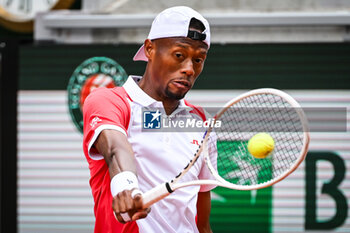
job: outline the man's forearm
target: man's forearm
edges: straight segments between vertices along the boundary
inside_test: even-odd
[[[200,192],[198,193],[197,206],[197,227],[200,233],[212,233],[212,231],[210,225],[209,216],[210,218],[211,204],[211,198],[210,191],[206,192]]]

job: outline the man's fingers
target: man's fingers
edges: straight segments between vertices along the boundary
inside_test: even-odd
[[[141,195],[144,193],[142,191],[138,189],[134,189],[131,194],[131,197],[134,199],[136,195],[139,195],[137,194]]]
[[[126,207],[125,211],[121,211],[123,212],[125,212],[132,211],[134,208],[134,200],[130,198],[130,195],[131,191],[127,190],[124,194],[125,202],[124,200],[125,205],[125,209]]]
[[[113,199],[112,203],[112,207],[114,212],[119,213],[120,212],[119,201],[118,202],[117,197],[116,195]]]
[[[132,216],[132,221],[134,221],[143,218],[147,217],[147,216],[151,209],[149,208],[145,209],[141,209],[143,208],[143,199],[141,194],[136,194],[134,198],[135,207],[138,211]]]
[[[113,211],[115,218],[121,223],[125,224],[126,223],[122,217],[120,215]]]
[[[150,208],[144,209],[143,208],[143,201],[142,194],[144,194],[140,191],[141,190],[135,189],[131,191],[129,190],[124,190],[124,191],[117,194],[113,199],[113,206],[114,214],[117,220],[122,223],[125,223],[131,220],[132,221],[147,217],[148,213],[150,212]]]
[[[122,193],[118,193],[117,197],[119,201],[118,200],[119,213],[126,212],[127,210],[126,195],[125,196],[124,192],[120,192]]]
[[[143,205],[143,199],[141,193],[137,193],[139,194],[136,194],[133,198],[135,206],[136,209],[138,210],[142,209]]]
[[[133,215],[131,220],[134,221],[135,221],[139,219],[147,217],[148,213],[148,211],[146,210],[142,210],[144,211],[139,211],[137,212]]]
[[[122,223],[125,223],[131,220],[129,213],[130,210],[131,212],[134,208],[134,204],[133,201],[130,197],[130,195],[131,191],[127,190],[124,190],[124,191],[117,194],[113,199],[113,204],[112,202],[114,214],[117,220]]]
[[[143,208],[143,202],[142,191],[138,190],[133,190],[132,194],[134,201],[135,207],[138,211],[132,216],[132,220],[134,221],[139,219],[147,217],[148,213],[152,210],[150,208],[144,209]]]

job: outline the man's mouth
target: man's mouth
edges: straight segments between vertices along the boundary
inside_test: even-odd
[[[190,82],[186,80],[174,80],[173,83],[175,83],[176,86],[180,88],[184,88],[189,89],[191,86]]]

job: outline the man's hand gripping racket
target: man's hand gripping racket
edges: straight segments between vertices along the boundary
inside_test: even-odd
[[[266,88],[253,90],[243,94],[229,101],[215,116],[215,121],[221,121],[221,128],[208,128],[204,134],[202,142],[194,156],[183,170],[172,180],[161,184],[143,194],[143,208],[147,208],[156,202],[164,198],[177,189],[194,185],[215,185],[238,190],[251,190],[264,188],[272,185],[282,180],[295,170],[304,159],[308,150],[309,138],[309,132],[305,115],[299,104],[289,95],[279,90]],[[274,144],[273,150],[269,155],[258,158],[251,155],[247,148],[248,141],[255,135],[262,132],[272,137]],[[215,179],[211,180],[196,180],[185,182],[179,182],[181,179],[197,160],[199,156],[204,156],[206,165]]]

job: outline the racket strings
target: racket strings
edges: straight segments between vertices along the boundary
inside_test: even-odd
[[[303,145],[303,129],[297,109],[293,108],[286,100],[279,96],[271,94],[259,94],[244,98],[230,107],[217,119],[221,121],[221,127],[216,129],[214,133],[211,133],[209,141],[209,149],[216,148],[218,154],[217,163],[218,174],[227,181],[235,184],[244,185],[256,185],[276,179],[291,168],[298,158]],[[258,159],[254,157],[248,152],[247,145],[250,138],[259,132],[265,132],[270,134],[275,142],[275,149],[269,156],[263,159]]]

